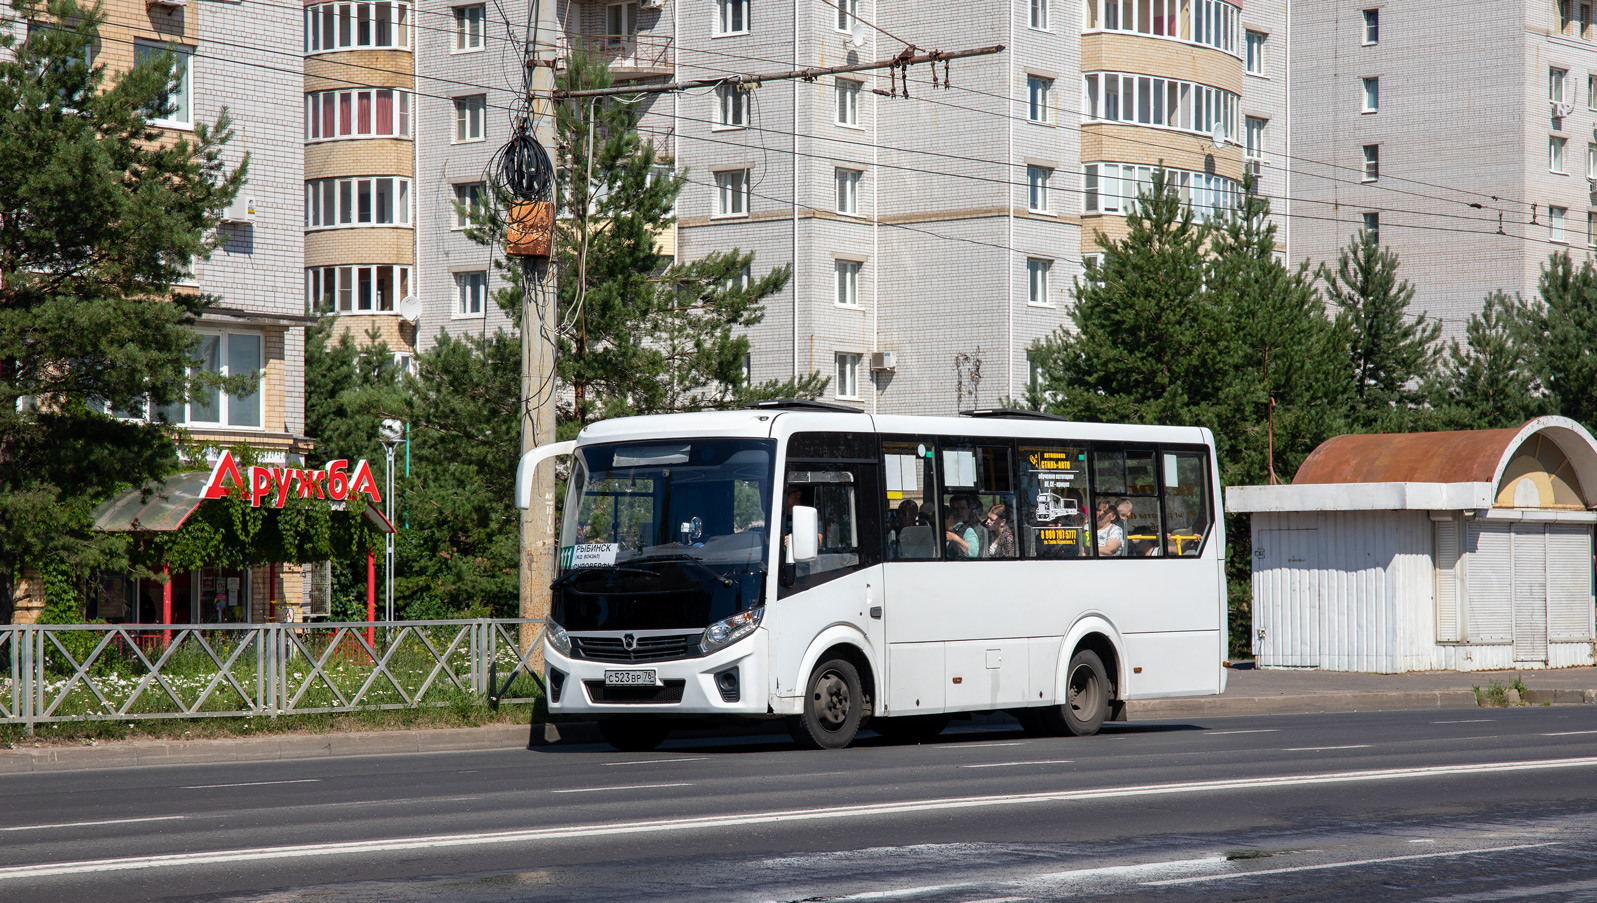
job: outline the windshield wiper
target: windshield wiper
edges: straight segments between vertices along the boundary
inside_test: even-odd
[[[735,586],[736,582],[726,575],[705,564],[699,559],[684,553],[675,554],[659,554],[630,559],[628,564],[659,563],[688,563],[711,575],[725,586],[730,587]]]

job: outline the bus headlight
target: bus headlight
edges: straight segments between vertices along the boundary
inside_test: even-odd
[[[545,635],[551,647],[562,654],[570,656],[572,647],[570,637],[562,627],[552,621],[547,621],[545,627]]]
[[[763,606],[751,609],[713,623],[705,629],[700,645],[701,653],[708,654],[725,647],[752,633],[760,624],[763,617]]]

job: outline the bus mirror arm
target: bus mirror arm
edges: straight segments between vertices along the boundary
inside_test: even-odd
[[[531,507],[535,472],[538,465],[550,458],[572,454],[576,443],[574,439],[537,447],[525,453],[518,463],[515,485],[515,497],[517,508],[526,509]]]

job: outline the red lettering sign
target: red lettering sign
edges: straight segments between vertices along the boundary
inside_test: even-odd
[[[250,498],[252,506],[260,507],[267,499],[272,507],[282,508],[291,494],[297,493],[298,497],[340,501],[358,498],[363,495],[373,503],[380,504],[382,500],[367,460],[358,460],[352,470],[348,460],[340,459],[329,462],[326,468],[317,470],[282,467],[250,466],[246,473],[239,468],[230,452],[224,451],[218,458],[203,489],[202,499],[222,499],[235,489],[240,490]]]

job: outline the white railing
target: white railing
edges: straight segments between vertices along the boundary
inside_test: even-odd
[[[529,663],[542,638],[541,619],[478,619],[450,621],[217,625],[0,625],[0,724],[25,724],[31,734],[37,724],[68,721],[257,716],[451,705],[465,699],[487,699],[493,702],[531,702],[541,691],[541,678]]]

